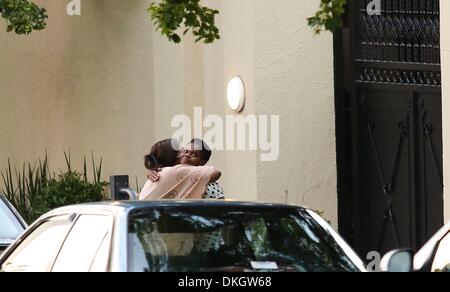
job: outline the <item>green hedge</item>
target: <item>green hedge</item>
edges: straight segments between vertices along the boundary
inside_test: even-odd
[[[89,181],[88,178],[86,159],[84,159],[84,166],[82,171],[76,171],[72,169],[70,157],[64,152],[67,168],[65,171],[60,171],[59,175],[50,172],[47,155],[36,164],[24,163],[21,170],[11,166],[11,162],[8,159],[8,169],[1,172],[4,185],[2,191],[8,199],[29,224],[43,214],[55,208],[73,204],[102,201],[106,199],[106,189],[107,183],[101,180],[102,160],[98,167],[92,154],[92,159],[93,181]]]

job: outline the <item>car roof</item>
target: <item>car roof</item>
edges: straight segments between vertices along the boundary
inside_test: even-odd
[[[308,208],[302,206],[285,204],[252,202],[225,200],[208,200],[205,199],[201,200],[172,200],[138,201],[109,201],[93,203],[89,203],[67,206],[56,209],[46,214],[46,215],[67,212],[72,212],[76,210],[80,211],[85,210],[90,210],[94,209],[99,210],[107,210],[114,211],[139,208],[170,207],[202,207],[206,206],[215,207],[225,207],[225,206],[265,208],[293,208],[306,210]]]

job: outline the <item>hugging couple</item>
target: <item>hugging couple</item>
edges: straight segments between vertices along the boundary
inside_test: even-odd
[[[178,147],[178,142],[173,139],[166,139],[155,144],[152,148],[150,152],[145,158],[145,167],[150,171],[148,179],[139,196],[139,200],[188,199],[224,199],[223,191],[216,181],[221,177],[221,172],[213,166],[206,166],[211,156],[212,152],[206,143],[200,139],[194,139],[184,148]]]

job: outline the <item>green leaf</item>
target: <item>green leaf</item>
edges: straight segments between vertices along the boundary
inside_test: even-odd
[[[348,1],[349,0],[321,0],[320,7],[314,16],[307,19],[309,26],[313,28],[314,32],[318,34],[323,30],[334,32],[334,31],[342,26],[342,17],[346,10],[345,7]]]
[[[156,30],[160,30],[162,35],[164,35],[171,41],[177,43],[181,43],[181,38],[176,32],[179,28],[184,27],[183,36],[190,30],[197,37],[196,42],[201,40],[205,43],[211,43],[215,40],[220,39],[219,30],[215,25],[215,16],[220,12],[201,5],[199,0],[162,0],[159,4],[151,3],[150,7],[147,10],[153,23],[156,27]]]
[[[28,34],[35,30],[43,30],[46,26],[46,21],[45,21],[48,17],[45,9],[39,7],[33,3],[29,2],[26,0],[0,0],[0,12],[2,17],[6,20],[8,32],[13,31],[18,34]]]
[[[171,35],[169,39],[176,43],[180,43],[181,42],[181,38],[176,34],[172,34],[174,35]]]

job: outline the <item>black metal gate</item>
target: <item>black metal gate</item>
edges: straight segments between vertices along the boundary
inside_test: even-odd
[[[350,0],[344,28],[335,34],[335,57],[339,214],[340,231],[364,257],[369,251],[385,252],[393,248],[406,247],[419,248],[443,223],[442,133],[440,51],[439,0],[381,0],[381,15],[369,15],[366,8],[371,0]]]

